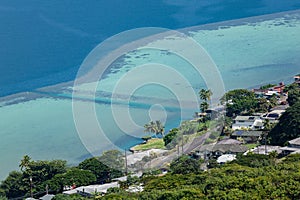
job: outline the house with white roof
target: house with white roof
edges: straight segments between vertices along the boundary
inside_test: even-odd
[[[217,158],[217,163],[221,164],[225,164],[224,163],[232,161],[236,159],[236,155],[234,154],[225,154],[221,155],[221,156]]]
[[[65,191],[62,193],[69,195],[78,193],[79,194],[83,196],[87,196],[89,197],[95,194],[96,193],[105,194],[109,188],[120,187],[119,183],[117,182],[111,182],[113,183],[109,183],[100,185],[94,185],[82,186],[71,190]]]
[[[259,130],[263,128],[263,120],[258,116],[238,116],[234,119],[234,123],[232,125],[232,129],[235,130],[248,129],[255,130]]]

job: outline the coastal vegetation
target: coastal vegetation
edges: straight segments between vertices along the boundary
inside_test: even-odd
[[[300,90],[299,86],[295,83],[294,83],[290,85],[288,85],[290,86],[286,88],[286,90],[288,93],[288,98],[287,100],[290,106],[294,106],[293,105],[300,100]]]
[[[165,145],[164,140],[160,138],[153,138],[149,140],[145,143],[138,145],[137,145],[130,149],[134,151],[139,151],[153,149],[164,149]]]
[[[137,193],[126,192],[126,190],[120,190],[117,192],[112,192],[105,195],[102,199],[254,199],[300,199],[300,193],[298,189],[300,186],[300,178],[299,174],[300,164],[300,157],[298,154],[289,156],[283,160],[276,159],[272,156],[252,154],[248,156],[239,156],[237,160],[230,163],[213,168],[208,171],[199,171],[198,164],[190,158],[186,157],[181,157],[177,159],[171,164],[172,168],[171,172],[163,176],[145,176],[140,179],[140,183],[144,184],[144,191]],[[188,170],[184,169],[188,166]],[[194,165],[198,167],[193,168]]]
[[[300,154],[290,155],[283,159],[276,158],[276,154],[265,155],[249,154],[246,156],[239,155],[235,161],[222,165],[213,165],[212,161],[210,171],[201,171],[201,165],[204,161],[192,158],[185,155],[179,157],[170,163],[170,173],[162,176],[147,174],[140,178],[130,178],[121,184],[122,188],[110,189],[106,195],[102,196],[96,196],[93,198],[110,199],[214,199],[296,199],[300,199],[300,175]],[[53,177],[62,178],[64,179],[72,176],[72,181],[79,185],[94,182],[96,177],[100,177],[103,172],[101,169],[107,172],[108,168],[100,164],[96,158],[89,158],[78,166],[91,169],[89,171],[76,168],[68,168],[64,165],[60,165],[64,161],[34,161],[30,160],[30,167],[34,163],[43,163],[42,171],[46,171],[47,166],[56,166],[54,171],[59,174],[52,174],[52,181],[44,179],[44,183],[34,180],[33,189],[35,193],[41,185],[48,184],[50,190],[53,194],[53,184],[49,184],[54,181]],[[1,185],[1,198],[5,200],[5,196],[12,198],[22,195],[26,192],[28,196],[30,190],[29,185],[24,178],[24,172],[12,172],[6,180]],[[63,200],[61,199],[92,199],[88,197],[82,197],[77,194],[68,196],[59,194],[53,199]],[[140,184],[144,185],[144,191],[136,193],[128,192],[127,188],[132,185],[138,185]],[[37,171],[32,169],[32,174],[41,173],[40,169]],[[6,193],[5,187],[10,187],[10,192]],[[24,188],[23,193],[19,191]]]
[[[272,87],[276,86],[276,84],[267,84],[259,87],[261,88],[259,89],[263,90],[268,89]]]
[[[200,104],[200,108],[201,112],[205,112],[209,107],[209,102],[208,102],[211,98],[212,94],[212,91],[211,90],[201,89],[199,92],[199,96],[202,101]]]
[[[254,112],[257,107],[257,100],[255,96],[254,92],[244,89],[237,89],[228,92],[222,97],[221,102],[222,102],[227,105],[226,106],[226,116],[231,117],[242,114],[246,115],[251,114]]]
[[[67,162],[62,160],[42,161],[34,161],[27,155],[24,156],[20,163],[20,167],[21,171],[12,171],[5,180],[0,183],[0,196],[11,198],[28,197],[32,194],[43,194],[47,190],[52,193],[59,193],[63,191],[65,187],[75,187],[92,184],[109,182],[114,178],[122,176],[124,174],[118,169],[124,169],[124,158],[120,151],[114,150],[103,152],[100,157],[90,158],[82,162],[76,167],[68,167]]]
[[[155,120],[157,121],[151,121],[148,123],[144,125],[144,132],[149,133],[154,133],[156,136],[160,134],[160,135],[164,136],[164,127],[163,123],[159,120]]]

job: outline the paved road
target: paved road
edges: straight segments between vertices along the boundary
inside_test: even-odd
[[[147,167],[151,166],[151,168],[157,168],[162,167],[166,164],[171,162],[173,160],[178,157],[178,151],[176,151],[166,156],[163,156],[156,158],[145,164],[145,167]],[[186,154],[187,154],[191,152],[198,147],[204,144],[204,143],[211,133],[211,131],[210,131],[206,133],[205,134],[195,138],[193,141],[183,145],[183,153]],[[180,154],[182,154],[182,147],[179,148]]]

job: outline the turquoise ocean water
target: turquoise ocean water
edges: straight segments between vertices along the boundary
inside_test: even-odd
[[[143,49],[134,51],[128,54],[111,68],[112,69],[99,84],[97,99],[95,107],[97,117],[106,133],[105,137],[92,134],[94,130],[88,126],[84,127],[90,140],[99,141],[98,151],[94,152],[89,152],[82,143],[81,135],[77,133],[73,117],[71,95],[70,90],[66,90],[59,87],[42,90],[45,94],[29,101],[22,101],[22,98],[34,97],[34,92],[20,95],[20,103],[6,105],[11,99],[3,101],[0,108],[0,153],[1,157],[0,168],[0,178],[4,178],[10,170],[18,169],[18,163],[24,154],[28,154],[34,159],[67,159],[72,165],[88,157],[93,153],[98,154],[104,149],[117,148],[127,148],[140,142],[139,136],[144,135],[143,130],[136,130],[132,133],[125,133],[112,121],[112,117],[109,98],[105,98],[104,94],[110,93],[123,75],[139,66],[149,63],[160,63],[172,67],[185,76],[195,91],[206,86],[202,78],[196,75],[187,62],[175,55],[164,51]],[[237,88],[249,88],[268,83],[291,82],[293,75],[300,72],[300,11],[253,18],[249,18],[190,28],[183,31],[200,44],[209,54],[214,61],[223,79],[226,90]],[[166,129],[179,125],[181,119],[187,119],[191,118],[195,110],[189,109],[185,110],[182,118],[181,118],[179,105],[174,94],[165,88],[154,85],[139,88],[132,97],[129,111],[135,123],[141,126],[149,121],[149,108],[157,102],[165,102],[164,106],[167,114]],[[77,88],[83,92],[80,100],[76,99],[82,106],[93,103],[88,93],[90,88],[85,84]],[[126,112],[127,104],[121,101],[115,104],[115,109],[121,113]],[[158,107],[153,109],[151,114],[159,116],[163,108]],[[156,74],[167,79],[173,79],[165,74]],[[85,118],[84,110],[80,117]]]

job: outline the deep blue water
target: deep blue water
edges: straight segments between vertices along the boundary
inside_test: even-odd
[[[133,0],[127,1],[119,0],[101,1],[97,0],[83,1],[60,0],[44,1],[30,0],[24,1],[0,0],[0,96],[21,92],[74,79],[81,63],[88,53],[98,44],[105,39],[113,35],[126,30],[141,27],[161,27],[175,29],[208,23],[278,12],[299,9],[300,4],[294,0],[218,0],[213,1],[205,0],[192,0],[188,1],[182,0]]]

